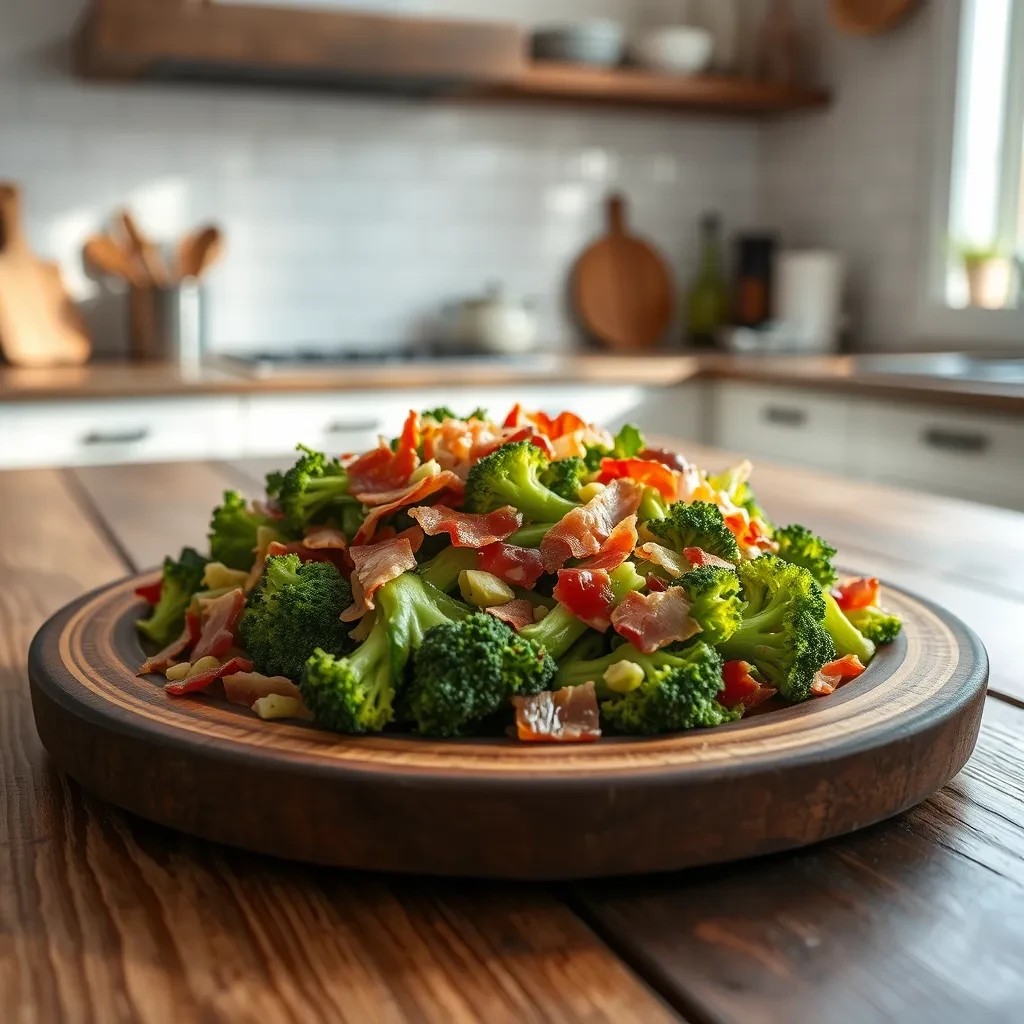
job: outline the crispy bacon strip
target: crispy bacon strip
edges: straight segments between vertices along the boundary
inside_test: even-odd
[[[222,676],[222,680],[227,701],[249,707],[256,700],[269,695],[277,695],[301,699],[301,694],[297,685],[285,676],[269,677],[261,673],[250,671],[240,671]]]
[[[594,682],[588,682],[580,686],[568,687],[552,692],[547,691],[528,697],[514,697],[517,737],[523,742],[588,742],[601,739],[599,712]]]
[[[598,553],[581,564],[579,568],[612,570],[622,564],[632,553],[638,542],[637,525],[637,516],[633,513],[617,525],[609,536],[602,544]]]
[[[544,572],[542,557],[538,550],[502,543],[493,543],[480,548],[478,555],[478,564],[480,569],[498,577],[507,583],[533,589]]]
[[[829,696],[844,682],[850,679],[855,678],[865,671],[865,667],[856,655],[847,655],[823,666],[816,675],[810,689],[811,694],[815,696]]]
[[[527,626],[534,624],[533,607],[527,599],[516,599],[503,605],[490,607],[485,610],[505,623],[517,632]]]
[[[381,519],[399,509],[420,503],[430,495],[449,489],[461,494],[463,487],[463,482],[456,474],[449,471],[443,471],[438,474],[425,478],[406,488],[389,493],[388,500],[372,508],[351,542],[353,547],[370,543]]]
[[[164,688],[167,693],[173,696],[181,696],[205,691],[214,681],[226,675],[230,675],[240,672],[251,672],[253,666],[252,662],[240,657],[232,657],[222,665],[178,681],[166,683]]]
[[[147,659],[139,669],[137,675],[144,675],[152,673],[162,673],[181,660],[181,656],[187,652],[192,642],[190,626],[188,621],[180,636],[161,651]]]
[[[348,540],[343,532],[334,528],[323,526],[318,526],[307,529],[301,545],[312,551],[327,550],[335,550],[346,551],[348,547]]]
[[[353,461],[347,468],[351,492],[361,501],[370,505],[360,494],[393,490],[406,486],[411,475],[419,467],[420,421],[418,413],[411,410],[406,420],[395,451],[384,443]]]
[[[544,536],[540,549],[546,570],[555,571],[571,558],[587,558],[597,554],[604,542],[620,522],[637,511],[643,494],[643,486],[629,479],[618,479],[613,481],[587,504],[572,510]]]
[[[878,605],[880,601],[880,583],[877,578],[866,577],[849,579],[833,589],[833,595],[839,605],[844,611],[858,609]]]
[[[657,489],[666,500],[675,501],[679,490],[679,473],[666,466],[661,461],[641,458],[621,459],[606,458],[602,460],[598,481],[605,483],[622,478],[629,478],[647,486]]]
[[[506,539],[522,525],[522,515],[513,506],[506,506],[488,514],[473,514],[454,510],[444,505],[423,506],[410,509],[408,513],[420,526],[426,535],[433,536],[443,533],[447,534],[455,547],[481,548]]]
[[[353,604],[342,612],[340,617],[342,621],[357,621],[368,611],[375,607],[373,597],[381,586],[416,567],[416,560],[408,537],[403,536],[372,545],[351,547],[349,553],[355,567],[351,579],[353,595]]]
[[[240,587],[203,604],[200,636],[190,658],[194,662],[205,656],[220,657],[228,652],[235,644],[235,631],[245,603],[245,594]]]
[[[666,571],[672,578],[676,578],[690,571],[691,564],[687,557],[682,556],[668,547],[653,542],[649,542],[636,547],[636,552],[641,558]]]
[[[683,552],[684,557],[692,568],[697,568],[709,566],[730,569],[735,569],[733,563],[705,551],[699,547],[686,547]]]
[[[606,632],[613,622],[614,595],[608,570],[573,568],[558,570],[558,581],[551,595],[578,618],[600,632]]]
[[[616,631],[643,653],[650,654],[672,643],[686,640],[702,631],[690,615],[690,603],[682,587],[670,587],[665,591],[646,595],[634,592],[629,593],[612,612],[611,621]]]

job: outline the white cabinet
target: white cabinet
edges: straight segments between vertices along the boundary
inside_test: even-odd
[[[1024,510],[1024,419],[934,406],[894,406],[874,401],[858,402],[858,443],[851,451],[851,470],[856,476],[957,497]]]
[[[241,453],[241,424],[237,399],[228,396],[145,399],[62,401],[39,403],[13,402],[0,406],[0,468],[39,466],[74,465],[231,457]]]
[[[851,405],[842,395],[808,390],[730,382],[719,382],[713,386],[710,444],[753,458],[760,456],[780,462],[808,466],[835,472],[845,472],[849,461],[847,437]]]

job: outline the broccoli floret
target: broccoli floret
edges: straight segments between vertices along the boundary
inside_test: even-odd
[[[543,647],[521,637],[491,614],[479,612],[459,621],[433,628],[426,635],[415,656],[414,671],[406,708],[418,731],[425,735],[445,737],[462,735],[502,710],[512,696],[534,694],[547,688],[555,674],[556,664]]]
[[[579,490],[585,482],[589,472],[583,459],[578,457],[572,457],[550,463],[546,469],[540,474],[540,479],[543,484],[560,496],[572,502],[577,502]]]
[[[185,547],[177,560],[167,557],[163,562],[162,583],[159,600],[149,618],[136,623],[138,631],[162,648],[168,645],[181,634],[184,624],[184,616],[194,594],[201,588],[207,560],[191,547]]]
[[[780,693],[791,701],[806,700],[817,670],[836,657],[835,645],[824,625],[826,610],[821,590],[806,569],[769,555],[739,564],[737,571],[746,602],[740,628],[718,648],[727,660],[742,660],[753,664]]]
[[[476,548],[459,548],[448,545],[431,559],[420,565],[417,571],[424,581],[441,591],[448,592],[454,588],[462,571],[476,569],[478,564],[478,553]]]
[[[466,618],[473,610],[433,587],[418,575],[410,572],[386,583],[375,595],[376,608],[371,629],[365,640],[350,654],[338,658],[319,650],[306,662],[299,685],[305,702],[321,726],[338,732],[352,734],[379,732],[394,719],[396,702],[403,687],[406,666],[428,632],[433,628]]]
[[[342,521],[342,528],[350,537],[353,524],[357,530],[361,517],[360,504],[349,492],[348,474],[337,459],[328,460],[324,454],[299,445],[300,458],[282,477],[276,496],[290,528],[300,532],[307,525],[333,518]]]
[[[690,616],[702,627],[699,639],[713,646],[717,646],[732,636],[739,627],[742,619],[742,601],[739,595],[740,587],[739,578],[734,570],[708,566],[696,569],[684,575],[674,583],[684,588],[691,603]]]
[[[636,735],[651,735],[700,727],[714,727],[736,719],[740,714],[727,710],[716,700],[723,687],[721,658],[714,648],[703,642],[699,642],[681,651],[661,650],[647,656],[629,644],[624,644],[605,657],[594,661],[567,662],[560,666],[555,682],[557,688],[594,681],[601,701],[602,716],[616,731]],[[603,678],[610,667],[629,661],[644,671],[640,684],[625,692],[615,692]]]
[[[638,455],[646,446],[646,439],[637,426],[633,424],[625,424],[614,437],[612,447],[597,445],[585,446],[584,462],[589,472],[594,472],[600,469],[602,458],[632,458]]]
[[[512,505],[533,522],[553,523],[560,520],[579,505],[556,494],[541,483],[540,476],[548,466],[548,461],[543,452],[527,440],[504,445],[488,456],[477,462],[471,469],[466,482],[465,509],[473,513],[486,513],[506,505]]]
[[[864,608],[851,610],[844,613],[853,626],[868,640],[878,645],[885,644],[893,641],[900,632],[903,625],[899,617],[876,606],[871,606]]]
[[[212,513],[209,535],[211,559],[237,570],[250,570],[256,561],[257,532],[261,526],[279,527],[283,525],[280,521],[253,511],[243,496],[236,491],[226,491],[222,503]]]
[[[738,561],[740,554],[736,540],[726,524],[718,507],[711,503],[698,501],[692,503],[678,502],[671,504],[667,517],[646,522],[645,529],[679,553],[687,547],[698,547],[708,553],[733,562]]]
[[[823,596],[825,607],[824,626],[834,642],[838,656],[856,655],[864,665],[868,664],[875,654],[875,644],[863,635],[844,613],[830,592],[824,591]]]
[[[488,417],[487,411],[481,407],[476,408],[467,417],[461,417],[455,413],[452,409],[446,406],[442,406],[436,408],[422,411],[419,416],[423,419],[430,419],[438,423],[442,423],[446,420],[463,420],[468,421],[474,419],[486,421]]]
[[[804,526],[795,524],[774,530],[773,538],[779,545],[778,556],[786,561],[799,565],[807,569],[821,587],[827,589],[837,580],[837,573],[832,563],[832,558],[837,554],[836,549]]]
[[[257,670],[268,675],[282,675],[298,679],[307,660],[317,648],[337,655],[351,647],[347,625],[339,620],[340,613],[352,603],[352,593],[349,584],[333,564],[326,562],[301,562],[297,554],[268,557],[261,581],[250,595],[239,626],[241,639]]]

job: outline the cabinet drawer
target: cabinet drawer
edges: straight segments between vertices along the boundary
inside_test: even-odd
[[[239,407],[236,398],[168,398],[156,400],[82,401],[7,406],[0,411],[0,466],[78,465],[237,456],[241,452]]]
[[[877,402],[866,403],[861,427],[869,432],[864,444],[858,445],[853,457],[853,471],[859,475],[899,485],[922,488],[937,493],[1016,508],[1024,509],[1024,420],[927,406],[896,409]]]
[[[846,470],[848,460],[846,436],[849,419],[849,403],[839,396],[795,389],[756,386],[734,383],[719,383],[715,389],[712,420],[712,442],[717,446],[751,457],[761,456],[782,462],[840,472]]]

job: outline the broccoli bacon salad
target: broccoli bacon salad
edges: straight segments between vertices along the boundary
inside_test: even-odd
[[[212,515],[208,558],[191,549],[165,561],[161,579],[137,591],[153,608],[137,628],[159,650],[139,671],[162,674],[168,695],[222,694],[266,719],[299,718],[345,735],[398,730],[434,737],[512,734],[524,741],[587,741],[608,734],[651,735],[730,723],[767,700],[797,702],[827,694],[862,672],[877,648],[897,636],[901,621],[882,608],[877,579],[838,580],[830,544],[800,525],[772,525],[748,484],[749,462],[712,476],[674,452],[649,447],[635,426],[612,435],[567,412],[554,418],[516,406],[500,424],[479,409],[464,419],[445,408],[410,414],[399,437],[358,456],[330,457],[304,447],[288,472],[268,475],[265,499],[250,502],[231,491]]]

